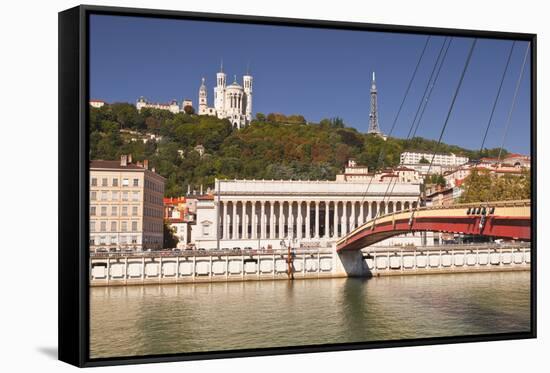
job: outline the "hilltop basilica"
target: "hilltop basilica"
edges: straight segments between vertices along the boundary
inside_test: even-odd
[[[243,85],[238,84],[235,74],[233,83],[226,85],[226,75],[223,71],[223,64],[217,74],[217,84],[214,88],[214,107],[208,107],[207,90],[204,77],[199,90],[199,102],[198,115],[209,115],[216,116],[221,119],[228,119],[235,128],[241,128],[250,124],[252,117],[252,76],[247,73],[243,78]]]

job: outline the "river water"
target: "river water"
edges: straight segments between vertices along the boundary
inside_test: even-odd
[[[393,276],[368,279],[334,279],[244,282],[113,287],[91,287],[91,333],[90,354],[91,358],[271,347],[428,337],[530,331],[530,272],[494,272],[493,273]]]

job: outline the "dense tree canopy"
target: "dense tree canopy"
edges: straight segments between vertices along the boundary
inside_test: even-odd
[[[502,201],[507,200],[517,200],[530,199],[531,195],[531,179],[529,170],[520,175],[507,175],[498,177],[486,171],[473,170],[465,180],[462,186],[463,192],[460,201],[465,203],[476,202]]]
[[[213,186],[215,178],[284,179],[333,179],[351,156],[360,164],[366,164],[371,170],[399,164],[400,153],[406,150],[449,152],[474,158],[480,157],[479,152],[471,151],[452,145],[440,144],[439,148],[436,141],[418,138],[408,140],[389,138],[385,141],[379,136],[360,133],[356,129],[347,127],[341,118],[324,119],[317,123],[308,122],[302,115],[267,114],[257,113],[250,126],[234,131],[229,121],[210,116],[199,116],[189,112],[174,114],[166,110],[144,109],[138,112],[132,104],[120,103],[90,109],[90,159],[118,159],[121,154],[132,154],[134,160],[150,159],[150,166],[167,179],[166,196],[179,196],[187,190],[187,184]],[[206,152],[202,156],[194,149],[198,145],[204,146]],[[492,154],[493,150],[486,150],[483,155]],[[151,140],[150,135],[156,135],[158,140]]]

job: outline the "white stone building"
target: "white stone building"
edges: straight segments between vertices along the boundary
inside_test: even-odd
[[[455,170],[458,167],[456,166],[432,165],[423,163],[416,164],[402,164],[401,166],[412,169],[422,178],[426,177],[429,173],[430,175],[437,174],[443,174],[447,172]],[[463,166],[458,166],[461,167]]]
[[[226,84],[226,75],[223,71],[223,66],[217,74],[217,82],[214,91],[214,107],[208,107],[207,88],[205,82],[205,78],[202,78],[202,82],[199,91],[199,106],[198,115],[209,115],[216,116],[221,119],[228,119],[235,128],[241,128],[250,124],[252,117],[252,83],[253,79],[251,75],[247,74],[243,76],[243,86],[238,83],[235,74],[233,83],[229,85]]]
[[[219,243],[219,249],[244,248],[249,247],[255,249],[271,247],[278,250],[281,246],[281,240],[293,240],[293,246],[328,247],[338,239],[360,225],[372,219],[380,213],[404,210],[416,206],[420,190],[420,183],[404,183],[398,180],[390,197],[384,198],[388,187],[388,183],[372,182],[367,192],[367,183],[339,181],[248,180],[217,180],[214,192],[211,197],[198,200],[196,213],[197,224],[192,231],[191,241],[197,248],[216,249]],[[426,243],[426,236],[416,233],[384,240],[380,245],[433,244],[433,234]]]
[[[103,107],[106,103],[106,102],[102,100],[92,99],[89,102],[90,106],[95,108],[99,108]]]
[[[433,160],[432,165],[451,166],[459,166],[468,162],[470,158],[466,157],[458,156],[452,153],[448,154],[435,154],[427,152],[403,152],[400,156],[400,163],[404,165],[408,165],[419,164],[422,159],[424,159],[429,162]]]
[[[150,108],[154,109],[167,110],[175,114],[182,112],[186,106],[192,106],[192,101],[187,99],[183,100],[181,107],[177,101],[178,100],[173,100],[169,103],[156,103],[148,101],[145,97],[141,96],[136,103],[136,107],[139,112],[144,108]]]

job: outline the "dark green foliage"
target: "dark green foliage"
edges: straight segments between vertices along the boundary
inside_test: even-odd
[[[163,233],[163,248],[165,249],[169,249],[176,248],[177,244],[178,244],[179,240],[175,234],[175,228],[170,226],[165,222],[164,224]]]
[[[425,177],[425,184],[428,185],[438,185],[443,187],[446,185],[446,181],[442,174],[431,174]]]
[[[144,109],[139,113],[131,104],[114,104],[90,109],[90,159],[118,159],[121,154],[132,153],[134,161],[149,159],[151,167],[166,178],[166,196],[180,196],[187,190],[187,185],[213,187],[215,178],[282,179],[334,179],[336,174],[341,171],[349,158],[355,158],[359,164],[366,165],[372,170],[399,164],[400,153],[407,150],[432,151],[436,148],[436,141],[419,138],[408,140],[389,138],[385,141],[380,136],[364,134],[346,125],[341,118],[324,119],[319,123],[308,123],[302,115],[267,114],[258,113],[250,126],[240,130],[233,130],[229,121],[210,116],[202,116],[186,113],[174,114],[166,110]],[[450,152],[475,158],[481,154],[452,145],[440,144],[438,152]],[[146,133],[163,137],[157,141],[143,141]],[[201,157],[195,148],[198,144],[204,146],[205,154]],[[482,155],[494,155],[495,150],[485,150]],[[382,149],[384,156],[379,160]]]
[[[195,110],[192,106],[188,105],[187,105],[183,108],[185,113],[185,114],[190,115],[195,114]]]

